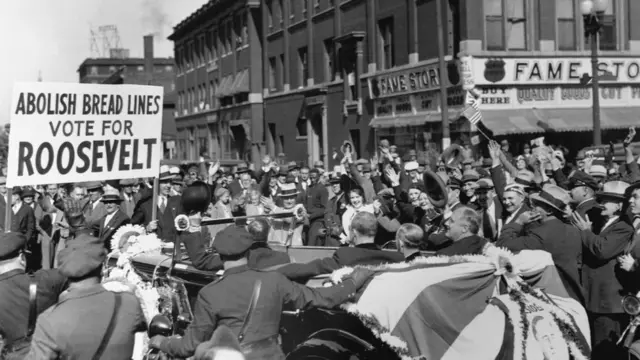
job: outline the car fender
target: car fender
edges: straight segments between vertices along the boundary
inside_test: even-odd
[[[323,329],[311,334],[308,338],[287,355],[286,360],[300,360],[312,357],[323,358],[330,360],[355,359],[351,356],[356,356],[356,359],[363,360],[367,359],[366,354],[370,352],[375,351],[375,347],[370,343],[351,333],[343,330],[332,328]]]

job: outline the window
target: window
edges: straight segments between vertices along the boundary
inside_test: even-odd
[[[289,7],[289,17],[292,19],[296,18],[295,17],[295,0],[286,0],[290,2],[288,3]]]
[[[212,37],[212,60],[214,64],[217,63],[218,59],[218,34],[214,29]]]
[[[556,9],[558,25],[557,29],[558,37],[558,50],[577,50],[576,35],[576,25],[575,2],[574,0],[556,0]]]
[[[230,55],[232,53],[233,39],[233,32],[232,23],[233,22],[229,21],[226,24],[226,34],[227,50],[226,55]]]
[[[308,0],[300,0],[302,9],[302,18],[305,19],[307,18],[307,8]]]
[[[395,66],[394,47],[394,21],[393,17],[389,17],[378,21],[379,47],[380,69],[387,69],[391,68]]]
[[[96,66],[92,66],[90,69],[90,74],[93,75],[98,75],[98,67]]]
[[[357,129],[351,129],[353,130],[349,130],[350,138],[352,143],[354,147],[353,151],[357,154],[361,154],[361,146],[360,131]]]
[[[220,29],[220,55],[222,57],[226,56],[227,52],[227,44],[226,39],[227,41],[226,34],[226,26],[222,25]]]
[[[299,79],[299,86],[302,87],[306,86],[307,79],[309,79],[308,58],[308,51],[306,46],[298,49],[298,57],[299,69],[298,73]]]
[[[276,58],[274,57],[270,57],[269,60],[269,90],[273,90],[272,91],[277,89],[276,80]]]
[[[314,6],[315,8],[319,8],[320,6],[320,1],[318,0],[314,0]]]
[[[615,8],[615,1],[609,1],[608,6],[603,16],[602,27],[599,37],[599,50],[617,50],[617,38],[616,34],[617,26],[616,27],[617,22]],[[588,36],[585,40],[589,41]]]
[[[284,54],[281,54],[279,57],[279,63],[280,61],[279,67],[280,71],[279,75],[280,79],[279,84],[281,85],[281,89],[284,89],[285,81],[285,71],[288,71],[285,68]]]
[[[305,138],[308,136],[307,125],[307,119],[305,118],[299,118],[296,123],[296,127],[297,131],[296,136],[298,138]]]
[[[207,61],[205,57],[206,55],[206,49],[205,36],[204,34],[199,37],[199,41],[198,43],[199,47],[198,50],[199,62],[201,66],[205,65],[206,61]]]
[[[241,47],[245,44],[244,40],[244,29],[246,26],[246,17],[244,12],[241,12],[235,16],[235,19],[234,23],[235,27],[236,43],[236,49]]]
[[[485,22],[485,26],[486,30],[485,34],[487,50],[526,50],[527,46],[526,35],[526,21],[525,0],[484,0]]]
[[[270,1],[267,3],[267,7],[268,27],[271,28],[273,27],[273,5],[272,1]]]
[[[284,22],[284,5],[283,0],[278,0],[278,17],[281,24]]]
[[[137,71],[141,72],[144,71],[144,66],[137,66]]]
[[[333,64],[334,42],[333,37],[328,39],[324,40],[324,81],[329,82],[333,80],[334,68]]]

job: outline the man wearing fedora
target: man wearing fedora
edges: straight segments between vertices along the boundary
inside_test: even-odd
[[[577,228],[563,222],[564,212],[570,198],[567,191],[555,185],[546,185],[541,193],[529,195],[533,209],[523,213],[513,222],[504,227],[496,243],[497,246],[506,248],[513,251],[530,250],[543,250],[550,253],[560,276],[569,295],[584,305],[584,296],[579,277],[579,261],[582,255],[582,234]]]
[[[238,177],[239,178],[229,183],[228,187],[231,193],[231,196],[234,197],[248,190],[251,185],[251,180],[253,177],[252,171],[249,168],[247,164],[243,162],[236,166],[236,172],[235,172]],[[246,176],[243,182],[243,174],[247,174],[249,178],[249,182],[247,184]]]
[[[592,360],[625,358],[625,352],[616,346],[617,340],[629,322],[629,318],[625,313],[622,307],[622,299],[625,293],[623,286],[617,276],[617,258],[624,254],[631,241],[634,234],[633,227],[621,217],[628,183],[621,181],[609,181],[604,184],[601,192],[596,194],[602,209],[601,217],[606,221],[597,236],[591,229],[591,224],[588,215],[583,217],[575,211],[572,217],[573,224],[583,232],[584,252],[583,256],[582,281],[586,296],[586,309],[589,314],[592,332]]]
[[[101,199],[105,206],[106,210],[106,215],[100,220],[99,225],[98,237],[108,251],[112,249],[111,242],[113,234],[122,226],[130,223],[130,218],[120,209],[120,205],[123,200],[118,189],[108,189],[103,195]]]
[[[574,212],[578,213],[583,218],[588,216],[592,224],[592,229],[594,233],[598,234],[603,225],[605,220],[601,215],[601,206],[596,200],[595,192],[599,189],[599,185],[596,179],[584,172],[579,170],[575,170],[569,176],[569,187],[574,206]]]
[[[85,184],[85,187],[89,196],[88,197],[88,201],[84,208],[84,214],[86,222],[90,228],[97,228],[99,222],[102,217],[106,214],[106,210],[104,204],[100,200],[103,193],[103,186],[101,182],[97,181],[93,181]]]
[[[176,238],[176,231],[174,223],[175,217],[182,213],[181,198],[176,196],[170,197],[171,182],[174,177],[167,165],[160,166],[160,173],[158,177],[158,189],[154,190],[158,192],[157,203],[157,211],[155,220],[152,218],[153,210],[153,196],[143,200],[138,204],[131,220],[132,224],[142,225],[146,227],[147,231],[156,233],[160,239],[166,242],[174,242]]]

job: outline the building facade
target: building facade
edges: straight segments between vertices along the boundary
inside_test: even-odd
[[[561,144],[575,150],[592,144],[592,90],[587,81],[591,75],[590,38],[586,35],[579,0],[493,0],[467,1],[463,10],[467,15],[462,30],[461,50],[472,56],[464,60],[472,73],[472,80],[480,94],[484,123],[497,136],[507,136],[524,141],[539,136],[544,136],[549,143]],[[640,104],[640,21],[640,2],[633,0],[609,0],[603,19],[598,45],[598,66],[600,83],[599,100],[603,143],[618,141],[625,136],[627,127],[638,125],[637,114]],[[483,14],[474,17],[469,14]]]
[[[259,35],[260,13],[260,2],[253,0],[238,1],[226,0],[211,0],[176,26],[169,39],[174,42],[177,65],[176,83],[177,97],[177,112],[176,123],[178,135],[177,141],[178,157],[182,159],[196,160],[203,155],[229,163],[258,159],[263,151],[262,60],[262,46]]]

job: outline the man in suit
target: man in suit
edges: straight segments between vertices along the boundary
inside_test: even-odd
[[[596,200],[595,194],[599,187],[598,181],[593,177],[582,171],[576,170],[569,175],[569,188],[574,206],[574,211],[578,213],[582,218],[588,217],[592,224],[594,233],[598,234],[605,221],[601,214],[601,207]]]
[[[122,201],[120,204],[120,208],[125,215],[130,218],[132,217],[135,209],[136,201],[133,191],[133,187],[138,181],[134,179],[122,179],[119,183],[121,189]]]
[[[40,269],[44,266],[45,269],[51,269],[51,264],[47,261],[50,257],[49,251],[51,238],[45,229],[51,229],[51,219],[45,213],[39,203],[35,200],[36,192],[33,188],[29,187],[23,190],[21,197],[23,204],[31,208],[34,214],[35,224],[36,231],[34,235],[34,245],[31,249],[31,256],[33,260],[34,270]]]
[[[157,210],[156,219],[152,218],[153,210],[153,196],[149,197],[138,204],[130,223],[145,226],[148,232],[155,232],[162,241],[169,242],[175,242],[176,236],[176,231],[174,223],[176,217],[182,213],[181,197],[170,197],[171,181],[174,176],[170,173],[168,165],[161,165],[158,179],[159,187],[155,190],[158,192],[157,203]]]
[[[11,199],[8,199],[7,196],[6,177],[0,175],[0,231],[4,231],[8,228],[5,225],[5,220],[6,214],[7,204],[11,202]]]
[[[122,201],[122,197],[117,189],[108,189],[103,195],[101,199],[105,206],[106,210],[106,215],[100,220],[99,225],[98,237],[108,251],[111,251],[112,247],[111,243],[113,234],[117,231],[118,228],[131,222],[130,219],[120,208],[120,204]]]
[[[101,182],[96,181],[90,182],[84,184],[88,194],[88,201],[85,206],[83,211],[87,225],[90,228],[97,229],[99,225],[99,221],[106,215],[106,209],[104,204],[100,200],[103,193],[103,187]]]
[[[345,196],[341,186],[341,177],[333,175],[329,180],[331,190],[327,205],[327,211],[325,215],[325,222],[328,233],[325,239],[325,246],[339,246],[340,242],[339,241],[340,235],[342,231],[342,217],[347,207]]]
[[[500,247],[505,247],[511,251],[532,250],[543,250],[550,253],[569,296],[584,304],[585,300],[579,276],[579,265],[582,254],[582,233],[574,227],[563,222],[564,212],[569,200],[569,195],[566,190],[554,185],[546,185],[540,194],[532,194],[530,197],[534,210],[523,213],[514,221],[504,227],[496,243]]]
[[[377,232],[378,224],[375,215],[363,211],[356,214],[351,223],[351,246],[347,247],[341,247],[335,251],[332,257],[317,259],[306,264],[295,263],[283,266],[277,270],[292,280],[304,282],[309,278],[318,275],[330,273],[342,267],[360,265],[377,265],[387,263],[395,263],[404,261],[404,256],[400,253],[396,251],[388,251],[382,250],[375,244],[374,240]]]
[[[627,352],[616,345],[617,340],[630,321],[622,307],[622,299],[625,294],[623,285],[618,278],[617,258],[625,252],[631,242],[634,232],[633,227],[621,218],[626,189],[630,187],[628,183],[620,181],[611,181],[605,183],[601,192],[597,193],[597,198],[602,208],[601,216],[606,220],[598,236],[592,231],[590,222],[575,212],[573,221],[575,226],[585,233],[582,275],[583,284],[586,296],[586,309],[589,314],[592,332],[592,360],[625,358]]]
[[[230,191],[232,198],[240,194],[244,193],[250,189],[252,184],[252,176],[251,171],[246,163],[241,163],[237,165],[236,173],[239,178],[229,183],[228,187]]]
[[[467,206],[460,206],[450,214],[444,224],[445,232],[445,236],[452,241],[437,251],[437,255],[451,256],[458,255],[481,255],[488,242],[484,237],[478,235],[482,224],[482,219],[479,213]]]
[[[37,245],[36,227],[35,222],[35,217],[33,209],[22,202],[22,189],[18,187],[14,187],[12,194],[12,210],[10,231],[24,234],[27,239],[27,251]],[[27,271],[32,271],[40,268],[39,258],[34,257],[30,251],[26,254],[27,264]]]
[[[527,194],[526,185],[527,187],[526,179],[519,178],[520,174],[517,177],[514,183],[507,185],[504,169],[501,163],[500,156],[501,150],[499,145],[495,142],[491,142],[489,146],[489,151],[492,161],[492,165],[490,170],[491,178],[494,184],[495,192],[498,199],[502,206],[500,216],[503,225],[513,222],[521,213],[530,210],[525,201]]]
[[[324,246],[324,235],[320,235],[320,231],[324,226],[325,213],[327,213],[328,191],[325,185],[319,182],[320,174],[316,168],[309,171],[309,187],[307,192],[306,207],[308,215],[309,227],[307,242],[307,246]]]
[[[496,196],[493,182],[487,178],[483,178],[477,181],[477,187],[475,191],[477,202],[480,208],[478,211],[481,216],[482,222],[480,230],[480,235],[492,242],[493,242],[497,239],[502,227],[502,217],[503,209],[502,204]]]
[[[285,252],[277,251],[270,248],[267,243],[270,228],[268,220],[265,218],[260,217],[253,220],[247,225],[247,231],[254,237],[254,242],[248,254],[248,267],[254,269],[266,269],[275,266],[291,263],[290,256]]]

